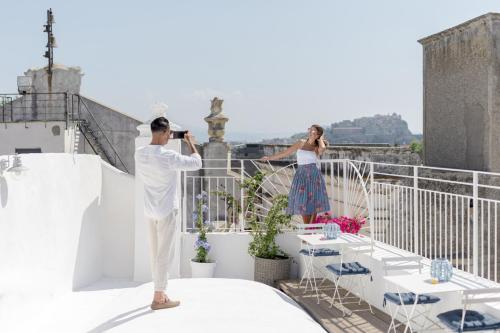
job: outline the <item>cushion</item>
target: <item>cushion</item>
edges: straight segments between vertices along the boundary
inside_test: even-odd
[[[463,331],[473,331],[492,330],[500,328],[500,319],[496,318],[489,314],[485,313],[480,313],[476,311],[471,310],[467,310],[465,316],[464,326]],[[437,316],[446,326],[455,331],[461,332],[460,328],[462,315],[462,309],[457,309],[442,313]]]
[[[314,257],[333,256],[337,256],[341,254],[339,252],[332,249],[325,248],[321,248],[313,251],[313,255]],[[308,250],[306,249],[302,249],[298,252],[301,254],[309,256],[310,254]]]
[[[388,301],[401,306],[401,299],[402,298],[404,305],[411,305],[415,303],[415,293],[401,293],[401,296],[397,293],[388,292],[384,294],[384,305],[386,300]],[[427,294],[423,294],[418,296],[417,304],[431,304],[440,301],[440,298],[432,295]]]
[[[331,264],[326,266],[327,269],[337,275],[365,275],[370,273],[369,269],[363,266],[358,262],[347,262],[349,263],[335,264]]]

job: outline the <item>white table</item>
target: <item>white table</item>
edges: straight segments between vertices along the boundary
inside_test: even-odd
[[[325,238],[324,234],[301,234],[296,236],[310,247],[314,248],[327,247],[332,247],[336,246],[341,247],[351,246],[355,246],[372,245],[371,241],[368,237],[345,233],[341,233],[337,239],[331,239],[329,240]]]
[[[296,236],[305,244],[310,255],[305,258],[306,268],[306,272],[311,272],[313,276],[311,281],[310,277],[307,278],[306,289],[307,290],[308,283],[311,282],[311,287],[316,293],[317,301],[319,305],[319,294],[314,271],[314,266],[313,262],[314,258],[313,251],[319,248],[331,248],[335,247],[341,250],[347,247],[352,247],[371,246],[372,242],[368,237],[345,233],[341,233],[337,239],[328,239],[322,234],[300,234]]]
[[[404,333],[408,330],[413,331],[411,327],[411,322],[414,318],[415,309],[418,303],[419,295],[426,294],[436,295],[437,294],[457,292],[463,292],[464,290],[481,288],[485,287],[484,282],[474,278],[468,278],[455,274],[453,275],[451,280],[447,282],[441,282],[436,284],[432,284],[430,274],[428,272],[408,275],[403,275],[385,276],[384,280],[396,287],[398,293],[405,292],[413,292],[415,295],[415,302],[412,306],[409,315],[407,312],[407,322]]]

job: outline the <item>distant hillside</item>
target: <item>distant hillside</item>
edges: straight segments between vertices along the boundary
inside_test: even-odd
[[[324,126],[326,139],[332,144],[375,143],[381,143],[396,145],[402,145],[411,143],[412,141],[421,139],[421,135],[414,135],[408,128],[407,122],[402,119],[402,116],[394,113],[390,115],[377,115],[370,117],[364,117],[351,120],[346,120],[332,124],[328,126]],[[298,133],[288,138],[280,138],[263,140],[262,143],[292,143],[301,138],[305,137],[307,133]]]

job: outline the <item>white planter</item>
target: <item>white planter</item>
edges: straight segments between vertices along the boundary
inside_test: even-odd
[[[214,275],[216,264],[216,262],[201,263],[191,260],[191,266],[192,278],[212,278]]]

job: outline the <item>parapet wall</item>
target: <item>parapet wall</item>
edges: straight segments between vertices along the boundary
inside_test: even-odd
[[[322,159],[347,159],[398,164],[411,165],[418,165],[422,164],[422,160],[419,154],[413,152],[407,147],[398,147],[348,146],[329,146]],[[232,159],[257,159],[265,155],[272,155],[287,149],[291,145],[283,144],[247,144],[247,145],[235,148],[232,154]],[[295,154],[286,159],[293,160],[297,159]]]

